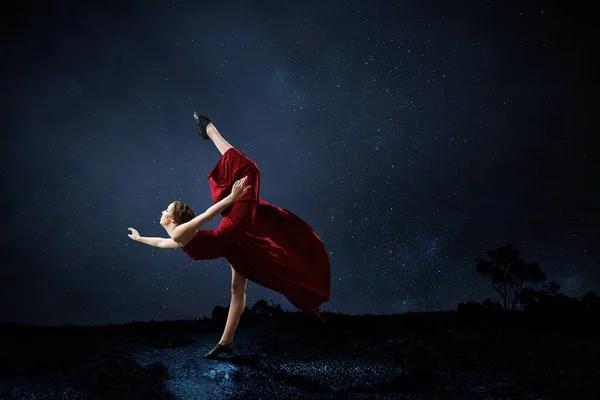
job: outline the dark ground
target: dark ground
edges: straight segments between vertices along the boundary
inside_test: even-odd
[[[201,357],[219,341],[224,324],[222,320],[207,320],[134,323],[104,327],[67,327],[45,328],[0,324],[0,399],[342,399],[600,399],[600,361],[599,330],[591,327],[599,321],[599,313],[547,312],[543,313],[486,311],[470,312],[413,313],[393,316],[348,316],[324,313],[328,323],[323,325],[298,312],[258,318],[244,316],[236,335],[234,355],[211,361]]]

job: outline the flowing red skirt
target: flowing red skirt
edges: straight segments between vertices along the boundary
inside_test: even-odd
[[[225,257],[239,274],[251,281],[282,294],[296,307],[302,311],[324,321],[316,309],[330,298],[330,266],[328,256],[321,239],[307,223],[289,211],[271,204],[259,197],[260,179],[257,165],[240,151],[234,148],[225,153],[208,177],[213,202],[218,202],[229,194],[235,181],[248,175],[247,185],[252,186],[241,199],[222,212],[223,218],[215,231],[198,230],[196,237],[182,249],[191,258],[195,260]]]

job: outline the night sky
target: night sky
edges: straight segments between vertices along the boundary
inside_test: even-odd
[[[331,300],[320,309],[359,315],[454,309],[459,302],[495,296],[490,283],[476,273],[474,258],[509,242],[518,247],[526,261],[536,261],[565,294],[579,297],[588,290],[600,290],[599,238],[600,214],[599,155],[590,138],[598,132],[597,109],[593,107],[599,80],[595,63],[596,9],[582,2],[472,1],[331,1],[287,2],[257,0],[240,2],[149,1],[107,6],[105,2],[63,3],[59,6],[23,2],[20,9],[5,8],[2,24],[2,70],[1,207],[0,321],[45,325],[74,324],[88,325],[198,318],[210,314],[216,305],[228,306],[232,273],[226,260],[192,261],[180,249],[160,249],[129,240],[127,227],[135,227],[142,236],[168,236],[159,223],[160,213],[174,200],[186,201],[198,215],[212,204],[206,175],[221,157],[212,143],[200,139],[191,113],[196,109],[210,117],[225,139],[257,162],[261,173],[261,197],[300,216],[314,228],[326,246],[331,261]],[[284,296],[249,281],[247,306],[263,298],[295,311]],[[220,215],[203,228],[216,229]]]

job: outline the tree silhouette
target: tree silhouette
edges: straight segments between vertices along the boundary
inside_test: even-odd
[[[512,310],[516,308],[524,289],[533,289],[537,284],[546,280],[546,276],[541,269],[537,262],[529,263],[525,262],[520,256],[520,250],[509,244],[494,250],[488,250],[485,258],[476,258],[475,261],[477,262],[476,271],[485,277],[490,279],[494,289],[500,296],[502,301],[502,305],[505,310]]]

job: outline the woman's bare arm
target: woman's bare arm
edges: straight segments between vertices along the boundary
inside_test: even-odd
[[[246,180],[246,176],[236,182],[233,186],[231,193],[225,198],[211,206],[206,211],[187,222],[176,227],[173,231],[171,235],[174,241],[179,241],[179,240],[192,232],[194,232],[210,220],[222,212],[241,197],[251,186],[244,186]]]
[[[132,233],[128,235],[131,239],[136,241],[150,245],[155,247],[164,248],[176,248],[180,247],[176,242],[169,238],[151,237],[144,237],[140,236],[137,230],[133,228],[128,228]]]
[[[180,247],[175,241],[170,238],[150,237],[141,237],[136,241],[157,247],[162,248],[178,248]]]
[[[140,236],[139,238],[133,240],[146,244],[156,247],[160,247],[159,245],[162,240],[164,240],[164,238],[156,237],[146,237]]]

